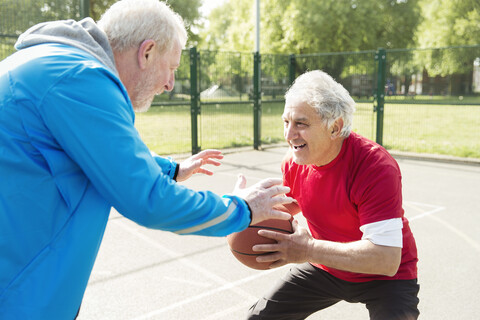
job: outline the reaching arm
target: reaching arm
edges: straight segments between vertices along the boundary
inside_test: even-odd
[[[271,266],[273,268],[281,266],[290,263],[299,263],[308,262],[320,264],[341,270],[358,273],[373,274],[392,276],[396,273],[400,264],[401,256],[401,248],[397,247],[377,245],[366,239],[356,241],[348,243],[340,243],[314,239],[306,229],[298,225],[297,221],[293,222],[294,234],[284,234],[266,230],[260,230],[259,235],[276,240],[277,244],[260,245],[256,245],[252,248],[256,251],[274,251],[275,253],[259,256],[256,261],[263,262],[273,262]]]

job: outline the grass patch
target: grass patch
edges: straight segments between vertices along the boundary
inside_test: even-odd
[[[141,136],[144,141],[150,149],[161,155],[172,154],[187,153],[191,152],[191,132],[190,105],[186,106],[173,106],[165,107],[163,106],[151,107],[149,111],[145,113],[137,113],[136,118],[135,125]]]
[[[462,157],[480,158],[480,106],[466,105],[434,105],[412,104],[385,104],[383,144],[389,149],[421,153],[427,153],[448,155]]]
[[[396,104],[387,102],[385,106],[383,144],[388,149],[420,153],[429,153],[474,158],[480,158],[480,106],[474,105]],[[242,104],[216,104],[202,105],[202,111],[198,119],[199,132],[198,141],[202,149],[213,148],[222,149],[245,146],[253,146],[253,106],[250,102]],[[161,106],[153,107],[146,113],[137,114],[136,126],[149,148],[160,154],[191,153],[191,123],[190,106]],[[262,102],[261,135],[262,145],[283,142],[283,124],[281,118],[284,105],[278,102]],[[372,103],[358,103],[354,119],[353,130],[375,141],[376,115],[373,111]]]

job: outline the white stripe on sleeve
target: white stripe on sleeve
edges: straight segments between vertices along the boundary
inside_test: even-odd
[[[188,228],[182,230],[178,230],[173,233],[180,234],[188,234],[202,230],[210,227],[220,223],[228,219],[232,213],[237,207],[236,203],[235,201],[231,201],[230,205],[224,213],[214,219],[205,222],[205,223]]]

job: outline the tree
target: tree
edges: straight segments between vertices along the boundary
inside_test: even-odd
[[[404,48],[414,44],[413,36],[420,19],[420,9],[417,1],[408,0],[264,0],[261,3],[261,52],[271,54],[302,54],[374,50],[380,47],[389,48]],[[238,51],[253,51],[255,30],[255,15],[254,0],[227,0],[224,5],[214,10],[209,17],[210,27],[200,34],[205,36],[206,42],[201,42],[200,46],[205,48]],[[327,57],[301,58],[297,60],[297,74],[312,68],[322,69],[336,79],[349,77],[351,70],[367,69],[372,61],[362,58],[358,59],[340,54]],[[265,65],[266,61],[262,61],[262,70],[274,70],[275,66]]]
[[[390,48],[405,48],[413,43],[413,35],[420,18],[420,11],[417,1],[409,0],[270,0],[261,2],[261,51],[269,53],[294,53],[333,52],[367,50],[372,50],[379,47]],[[212,44],[227,50],[253,51],[255,28],[253,0],[227,0],[225,4],[213,11],[209,19],[211,23],[209,29],[202,33],[210,35],[210,40],[205,45],[211,48]],[[218,39],[212,40],[214,35],[226,34]]]
[[[418,42],[418,46],[422,48],[435,48],[451,46],[456,46],[475,45],[480,43],[478,35],[480,35],[480,3],[476,0],[422,0],[421,5],[424,21],[419,25],[416,35]],[[473,61],[480,56],[480,50],[472,48],[456,48],[458,49],[430,50],[418,53],[418,57],[426,68],[430,76],[470,72],[473,67]]]
[[[54,20],[69,19],[80,20],[80,6],[83,1],[87,1],[90,9],[90,17],[96,21],[98,21],[107,8],[118,0],[49,0],[45,1],[27,0],[0,0],[0,34],[4,36],[18,36],[30,27],[37,23]],[[189,40],[188,45],[196,45],[198,41],[198,30],[200,26],[200,15],[199,8],[201,4],[201,0],[169,0],[168,3],[172,8],[176,12],[184,19],[189,35]]]
[[[35,24],[46,21],[73,18],[79,18],[79,0],[65,0],[61,1],[57,0],[44,1],[26,0],[19,1],[17,0],[0,0],[0,59],[3,59],[15,51],[13,46],[20,34]]]
[[[479,43],[480,25],[480,2],[477,0],[422,0],[421,5],[422,13],[424,20],[419,26],[417,31],[418,43],[420,47],[430,48],[459,45],[475,45]]]

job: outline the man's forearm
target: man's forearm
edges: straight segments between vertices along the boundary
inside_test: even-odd
[[[400,264],[401,258],[401,248],[397,247],[391,247],[375,245],[368,240],[361,240],[349,243],[339,243],[322,240],[315,240],[307,253],[309,262],[321,264],[333,268],[350,272],[391,276],[395,275]]]

